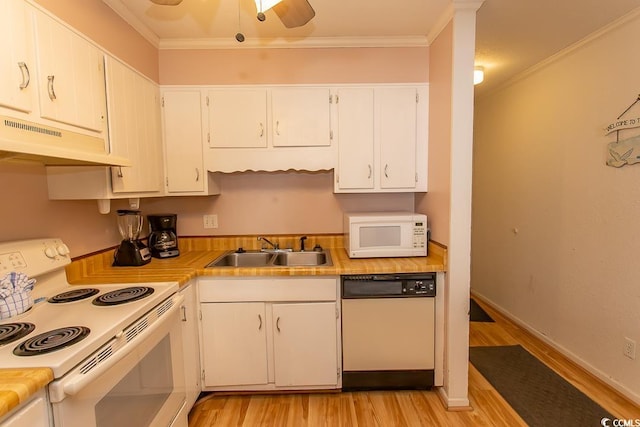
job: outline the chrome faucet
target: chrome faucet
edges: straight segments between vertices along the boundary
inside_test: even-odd
[[[275,244],[266,238],[261,236],[258,236],[257,239],[259,241],[263,241],[272,246],[273,248],[273,250],[279,250],[279,246],[277,243]],[[264,251],[264,248],[263,249]]]

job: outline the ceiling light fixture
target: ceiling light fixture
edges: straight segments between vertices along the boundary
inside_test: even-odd
[[[274,6],[282,1],[283,0],[255,0],[257,11],[257,19],[260,21],[264,21],[266,18],[264,12],[270,9]]]
[[[179,5],[182,1],[183,0],[151,0],[152,3],[160,5],[173,6]]]
[[[476,66],[475,68],[474,66],[473,81],[474,85],[481,84],[484,80],[484,68],[481,66]]]

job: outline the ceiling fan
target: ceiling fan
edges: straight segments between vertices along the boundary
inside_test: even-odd
[[[265,20],[264,12],[272,8],[286,27],[291,28],[299,27],[304,25],[312,19],[315,15],[315,11],[307,0],[254,0],[258,11],[257,15],[257,19],[261,21]],[[160,5],[171,6],[179,5],[184,0],[151,0],[152,3]]]

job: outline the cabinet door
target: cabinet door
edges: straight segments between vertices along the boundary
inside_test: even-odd
[[[182,290],[182,294],[186,297],[183,303],[182,320],[183,352],[185,371],[186,401],[186,406],[190,408],[196,402],[201,390],[200,377],[200,367],[198,329],[198,302],[195,288],[196,284],[192,284]]]
[[[415,88],[378,88],[376,92],[376,101],[377,133],[380,145],[380,188],[385,189],[393,189],[416,188],[416,137],[417,93]]]
[[[3,48],[0,57],[0,105],[24,112],[29,112],[33,110],[35,78],[35,58],[33,48],[33,39],[31,30],[30,7],[22,0],[3,0],[0,4],[0,38]]]
[[[132,167],[112,167],[112,189],[114,193],[135,192],[162,192],[162,142],[160,136],[159,109],[159,96],[157,86],[114,58],[108,58],[106,62],[108,111],[109,115],[109,138],[112,153],[130,159]]]
[[[98,132],[104,131],[106,108],[104,70],[104,57],[101,51],[90,43],[62,25],[40,12],[36,12],[36,41],[38,61],[38,72],[40,99],[40,112],[42,117]]]
[[[162,105],[166,159],[167,189],[168,193],[187,192],[204,192],[204,181],[206,177],[203,168],[202,137],[201,92],[197,90],[164,91]]]
[[[331,142],[330,113],[330,89],[320,88],[283,88],[272,90],[272,123],[273,147],[315,146],[330,146]]]
[[[265,307],[264,303],[206,303],[201,305],[202,317],[202,340],[203,368],[205,373],[204,386],[246,385],[264,384],[268,383]]]
[[[244,148],[249,147],[258,148],[267,146],[267,92],[263,89],[242,89],[222,90],[212,90],[208,92],[209,126],[208,143],[211,148]]]
[[[275,380],[276,386],[289,386],[336,385],[338,380],[337,329],[336,302],[330,302],[311,303],[272,304],[273,320]]]
[[[374,88],[346,88],[338,90],[337,106],[338,114],[337,122],[338,136],[338,169],[336,178],[338,188],[342,190],[355,189],[372,189],[374,184]]]

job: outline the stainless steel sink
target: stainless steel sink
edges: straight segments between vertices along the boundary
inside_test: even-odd
[[[261,267],[267,266],[270,262],[274,254],[265,252],[258,252],[249,251],[245,252],[229,252],[219,257],[211,263],[206,266],[208,267]]]
[[[306,251],[304,252],[278,252],[273,260],[273,265],[284,266],[312,266],[327,265],[328,260],[330,265],[332,265],[329,255],[325,252]]]
[[[329,253],[324,251],[245,251],[241,252],[233,251],[224,254],[217,258],[206,266],[206,268],[231,267],[292,267],[315,266],[333,266],[332,261]]]

